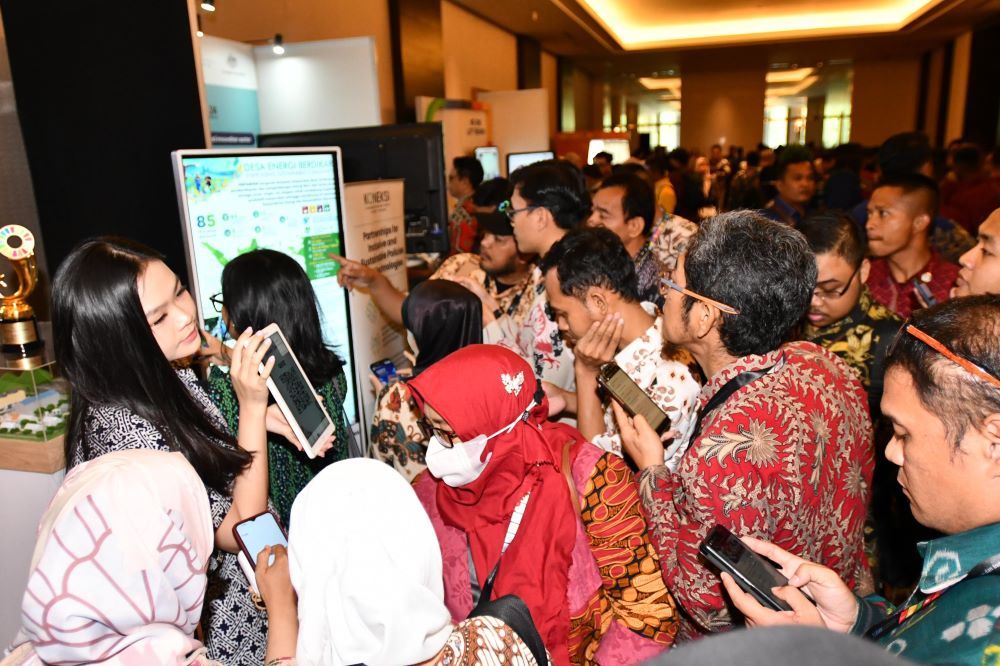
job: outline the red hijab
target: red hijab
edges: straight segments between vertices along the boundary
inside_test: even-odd
[[[513,593],[525,601],[543,640],[557,664],[569,664],[568,637],[570,619],[567,598],[568,575],[574,546],[578,513],[573,506],[566,477],[562,471],[563,450],[569,444],[569,461],[585,439],[573,427],[547,422],[548,404],[528,363],[512,352],[496,345],[472,345],[450,354],[408,383],[419,406],[430,404],[464,442],[482,434],[490,435],[515,420],[537,401],[525,420],[506,433],[490,439],[481,459],[493,454],[478,480],[457,489],[437,480],[437,505],[445,522],[467,533],[478,580],[483,584],[500,557],[502,545],[513,510],[525,493],[532,492],[518,532],[505,554],[494,584],[494,598]]]

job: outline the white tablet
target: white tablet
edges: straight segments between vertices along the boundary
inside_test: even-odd
[[[313,458],[317,456],[316,448],[336,430],[334,424],[308,378],[289,346],[284,336],[276,324],[271,324],[257,332],[262,336],[271,340],[271,345],[262,360],[261,370],[271,356],[275,356],[275,362],[267,382],[268,388],[309,458]]]

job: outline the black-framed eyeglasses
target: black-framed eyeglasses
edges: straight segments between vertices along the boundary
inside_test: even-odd
[[[221,313],[222,309],[224,305],[222,298],[222,292],[218,292],[220,293],[213,294],[209,299],[216,313]]]
[[[417,424],[424,438],[425,442],[430,440],[432,436],[437,436],[442,445],[446,448],[452,448],[459,439],[457,433],[435,426],[425,417],[421,417],[417,419]]]
[[[511,221],[517,214],[538,208],[538,206],[528,206],[518,209],[514,208],[510,200],[504,200],[498,207],[498,212],[505,214]]]
[[[891,343],[887,351],[887,356],[892,356],[900,340],[907,335],[911,335],[929,347],[968,372],[1000,389],[1000,374],[995,371],[985,364],[962,353],[952,350],[938,340],[906,320]]]
[[[843,297],[850,288],[853,283],[854,279],[859,273],[861,268],[861,264],[859,264],[841,289],[837,290],[821,289],[818,288],[814,290],[814,296],[823,300],[831,300]]]

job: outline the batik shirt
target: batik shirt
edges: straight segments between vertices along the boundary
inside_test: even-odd
[[[715,524],[721,524],[740,536],[748,535],[770,541],[804,558],[833,568],[852,587],[869,591],[870,580],[863,548],[863,530],[873,463],[870,422],[864,391],[850,369],[839,359],[811,342],[793,342],[767,354],[742,357],[717,373],[701,391],[700,409],[729,381],[745,371],[770,371],[738,390],[703,419],[702,428],[683,457],[677,473],[671,473],[666,466],[651,466],[640,474],[641,493],[667,587],[687,613],[681,632],[687,639],[704,632],[724,630],[732,627],[717,571],[708,568],[699,555],[698,546]]]
[[[951,290],[955,283],[960,269],[958,265],[947,262],[933,249],[928,263],[910,278],[902,283],[897,282],[891,273],[887,257],[871,259],[871,269],[866,283],[876,301],[884,305],[905,320],[913,311],[925,307],[918,299],[913,282],[917,280],[927,285],[937,302],[941,303],[949,299]]]
[[[924,561],[918,587],[908,601],[895,609],[883,599],[873,596],[860,601],[858,617],[851,633],[862,634],[898,610],[903,612],[890,624],[893,628],[876,640],[890,652],[918,663],[997,666],[1000,662],[1000,575],[985,575],[967,580],[968,573],[981,562],[1000,555],[1000,522],[919,544]],[[929,606],[922,610],[921,604]]]
[[[698,226],[692,222],[677,215],[665,214],[652,230],[649,243],[655,257],[664,271],[673,271],[676,267],[679,257],[686,249],[689,240],[698,230]]]
[[[500,619],[488,616],[478,616],[464,620],[457,625],[437,657],[431,662],[432,666],[478,666],[490,664],[509,666],[537,666],[537,662],[531,653],[530,649],[512,629]],[[552,657],[547,655],[550,663]]]
[[[615,357],[614,361],[667,415],[671,422],[671,428],[679,433],[664,450],[664,463],[672,471],[676,470],[681,457],[686,450],[693,430],[701,387],[688,365],[695,362],[687,355],[678,360],[670,360],[663,357],[662,350],[663,345],[661,333],[662,317],[657,317],[654,324],[640,337],[627,344]],[[622,455],[621,439],[609,399],[605,404],[604,422],[606,431],[594,438],[593,443],[620,456]],[[652,309],[652,304],[645,303],[643,308]]]
[[[697,226],[685,219],[675,215],[665,214],[652,230],[650,238],[633,259],[636,272],[640,299],[655,304],[658,308],[663,306],[663,297],[660,288],[660,274],[671,272],[676,266],[678,258],[685,249],[689,239],[697,230]]]
[[[902,322],[890,309],[875,301],[867,287],[863,287],[858,303],[846,317],[826,327],[807,326],[805,333],[806,339],[819,345],[840,357],[854,372],[868,392],[870,410],[873,414],[877,412],[882,393],[885,355],[890,344]]]
[[[394,381],[382,389],[376,398],[375,407],[370,433],[370,453],[372,457],[393,466],[407,481],[412,482],[417,475],[426,468],[425,458],[427,449],[427,443],[418,422],[421,412],[405,383],[400,381]]]
[[[483,285],[487,293],[497,302],[499,309],[511,317],[516,326],[521,326],[525,322],[533,300],[533,279],[530,271],[518,282],[500,290],[496,279],[487,274],[481,267],[481,258],[477,254],[463,253],[448,257],[429,279],[448,279],[453,280],[458,276],[467,277],[476,282]]]
[[[484,328],[484,344],[500,344],[507,347],[524,358],[531,366],[536,376],[570,392],[575,390],[574,358],[571,350],[565,345],[548,303],[544,285],[544,276],[536,266],[531,273],[531,303],[523,322],[519,322],[507,313]]]
[[[477,221],[473,214],[471,196],[465,196],[458,199],[448,221],[450,248],[451,254],[466,253],[472,252],[474,248],[477,229]]]

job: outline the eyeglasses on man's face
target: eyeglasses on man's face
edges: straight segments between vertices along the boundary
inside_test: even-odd
[[[843,297],[850,288],[854,281],[854,279],[860,272],[861,264],[859,264],[852,273],[841,289],[828,289],[816,288],[813,293],[815,297],[825,301],[834,300]]]
[[[667,294],[665,290],[673,290],[707,304],[718,309],[722,312],[735,316],[740,314],[740,310],[731,306],[725,304],[682,287],[672,280],[670,276],[660,275],[661,293]]]

